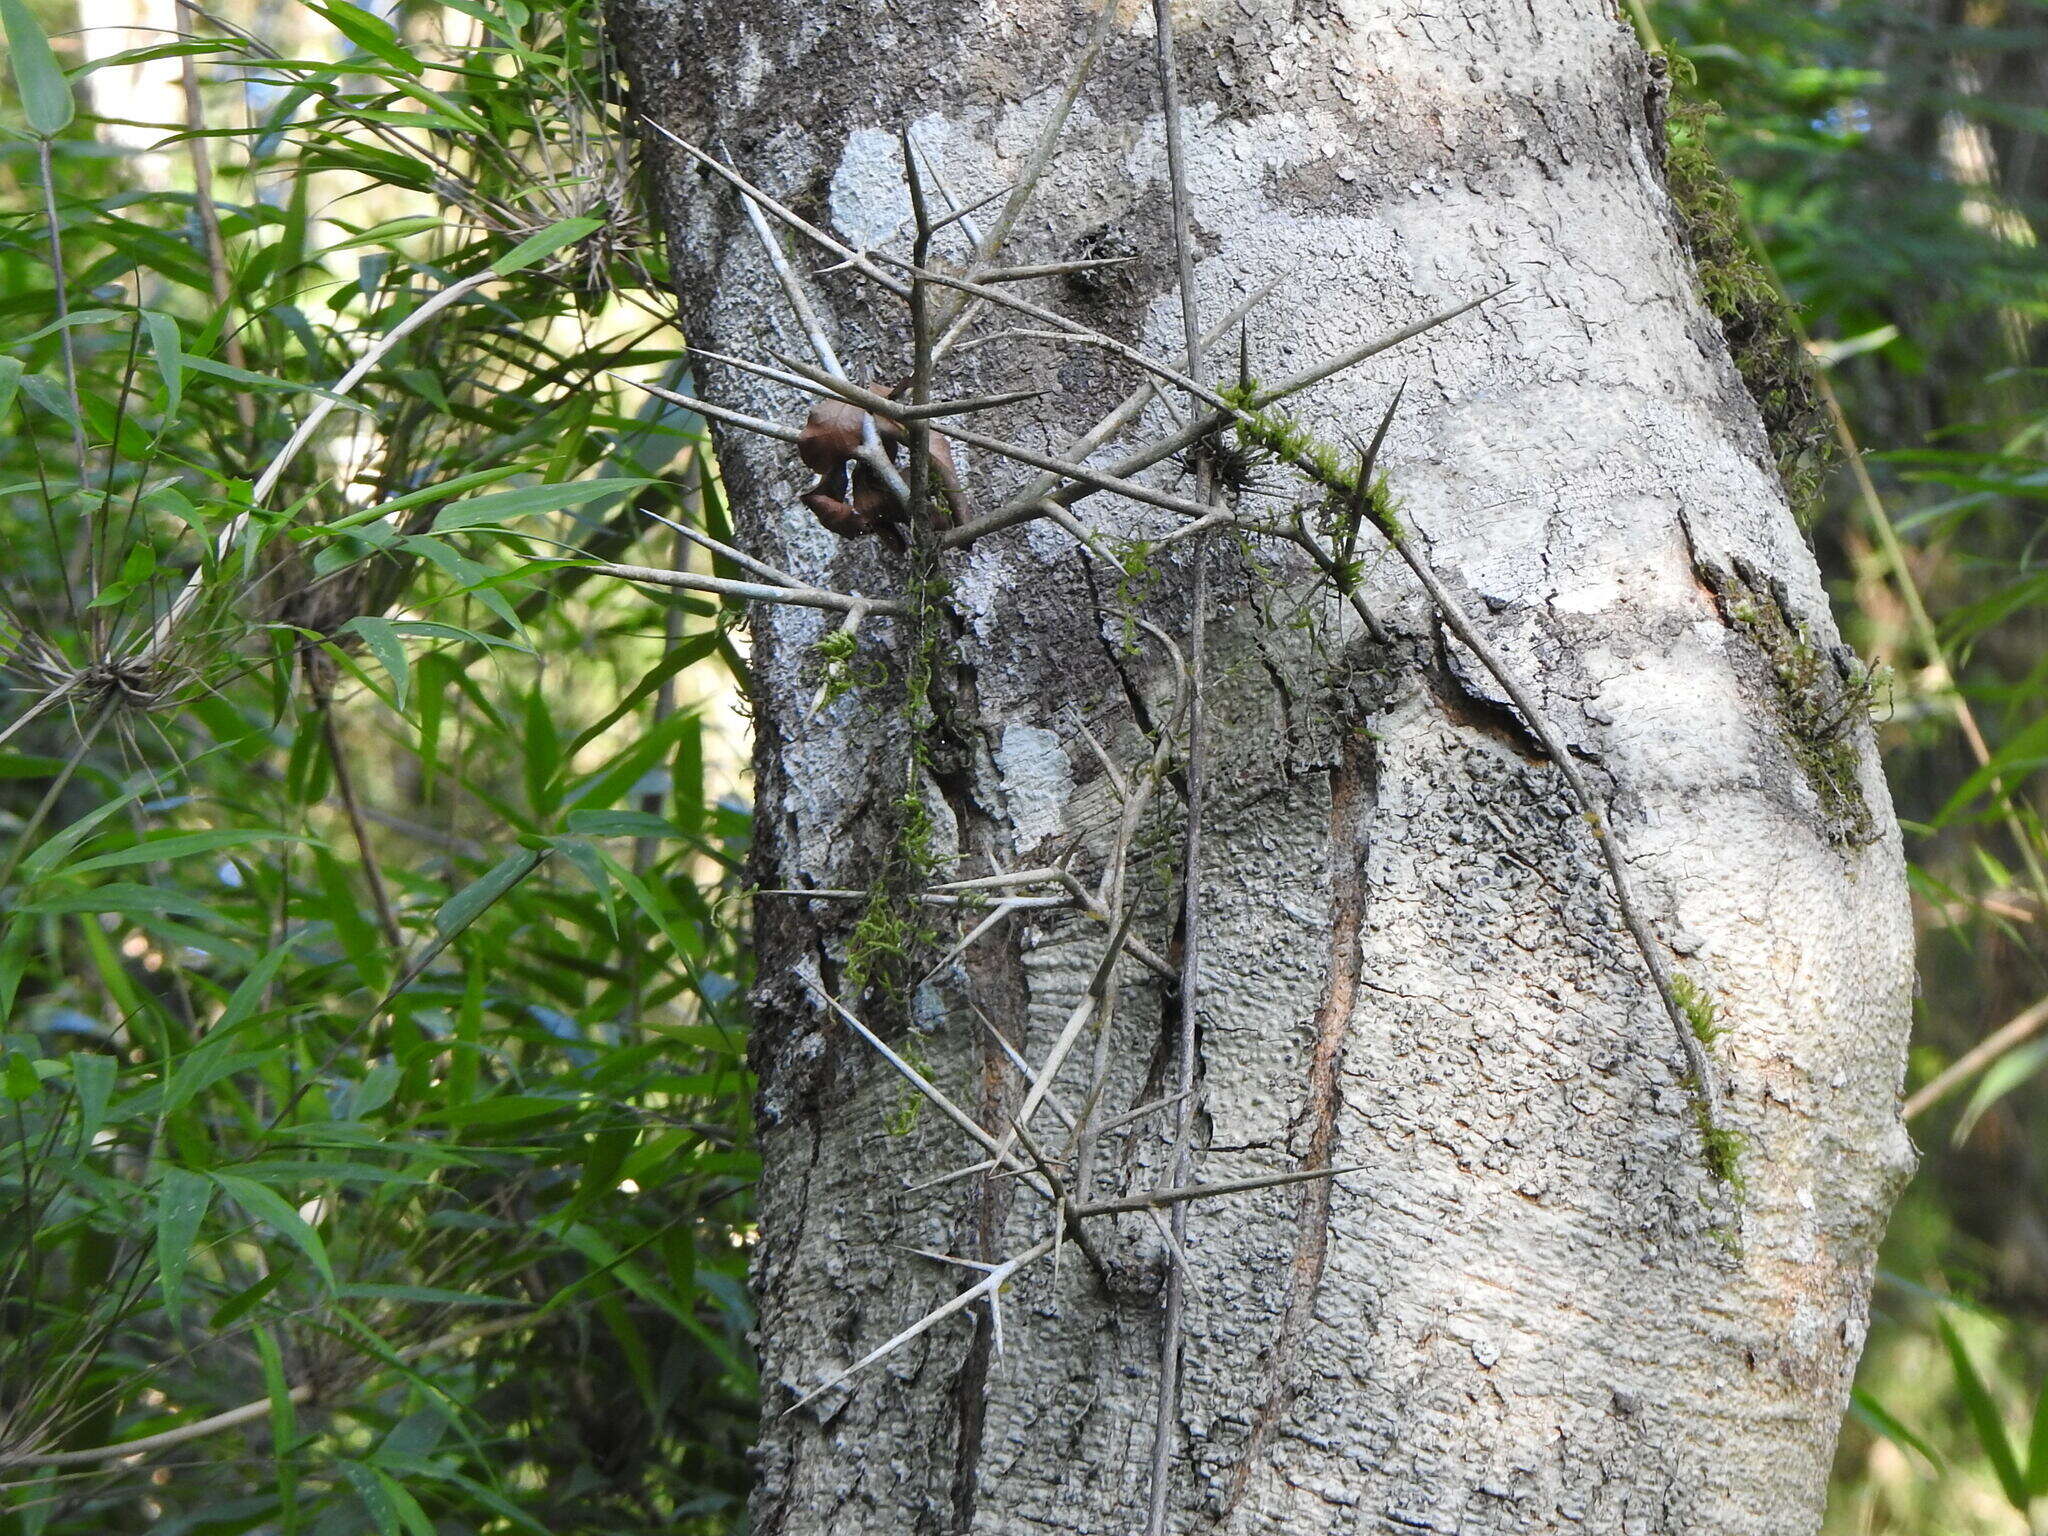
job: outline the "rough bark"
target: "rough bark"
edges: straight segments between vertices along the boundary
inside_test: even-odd
[[[1774,475],[1755,411],[1701,302],[1660,170],[1656,84],[1632,36],[1602,0],[1452,0],[1452,4],[1191,0],[1178,8],[1202,316],[1277,277],[1248,334],[1254,369],[1271,377],[1504,284],[1498,300],[1313,392],[1299,411],[1326,438],[1369,435],[1396,382],[1408,387],[1384,455],[1410,527],[1582,756],[1674,963],[1716,997],[1729,1033],[1716,1047],[1749,1187],[1738,1204],[1706,1174],[1679,1053],[1574,803],[1480,668],[1443,631],[1400,562],[1370,554],[1366,589],[1391,638],[1378,646],[1280,550],[1214,549],[1198,1178],[1231,1179],[1331,1157],[1363,1172],[1192,1208],[1174,1531],[1811,1532],[1864,1329],[1873,1250],[1912,1155],[1897,1114],[1911,972],[1901,853],[1865,721],[1846,702],[1825,593]],[[761,1230],[756,1271],[766,1403],[755,1520],[760,1533],[1132,1531],[1144,1523],[1165,1252],[1143,1217],[1103,1234],[1107,1281],[1072,1251],[1022,1276],[1005,1299],[1003,1355],[980,1308],[794,1414],[790,1402],[970,1282],[906,1247],[995,1259],[1046,1233],[1044,1210],[1007,1180],[913,1187],[978,1155],[811,997],[800,975],[843,976],[850,906],[765,896],[758,901]],[[1068,0],[622,1],[616,17],[639,108],[855,244],[900,241],[907,209],[895,134],[908,121],[963,200],[1016,176],[1090,23]],[[927,795],[950,873],[1073,856],[1093,876],[1117,815],[1082,723],[1128,766],[1171,687],[1158,645],[1127,640],[1122,605],[1186,632],[1185,545],[1133,591],[1040,522],[944,557],[951,596]],[[759,874],[767,886],[861,888],[878,878],[902,784],[901,622],[869,621],[863,653],[898,670],[807,720],[830,614],[773,607],[753,619]],[[1012,255],[1035,261],[1124,246],[1138,261],[1092,296],[1042,282],[1029,294],[1174,359],[1181,335],[1149,17],[1121,18]],[[1102,952],[1098,924],[1025,913],[898,1007],[869,997],[872,1020],[997,1128],[1017,1089],[978,1014],[1038,1061]],[[648,146],[689,330],[704,345],[756,355],[803,348],[732,195],[655,139]],[[783,443],[719,439],[743,542],[810,580],[876,595],[903,589],[902,557],[825,533],[797,500],[809,480]],[[1055,448],[1131,387],[1131,371],[1083,348],[978,348],[949,363],[941,394],[1040,385],[1047,395],[996,418],[1007,438]],[[1106,1060],[1109,1113],[1172,1081],[1172,1001],[1128,962]],[[894,379],[908,367],[901,312],[844,271],[815,282],[855,377]],[[1172,946],[1178,803],[1167,791],[1144,841],[1140,934],[1163,955]],[[1157,1182],[1172,1156],[1158,1117],[1110,1139],[1094,1168],[1096,1196]],[[795,424],[808,403],[793,392],[706,366],[709,398]],[[1173,519],[1101,495],[1081,506],[1094,527],[1156,537]],[[990,507],[1021,473],[967,453],[968,496]],[[1058,1092],[1078,1109],[1092,1052],[1080,1051]],[[1261,506],[1298,490],[1269,468]]]

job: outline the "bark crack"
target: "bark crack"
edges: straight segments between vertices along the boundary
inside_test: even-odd
[[[1363,972],[1363,930],[1368,900],[1369,820],[1375,796],[1375,765],[1370,738],[1357,730],[1343,731],[1337,761],[1331,770],[1330,899],[1326,980],[1313,1023],[1313,1051],[1303,1104],[1290,1135],[1301,1149],[1297,1166],[1303,1170],[1332,1167],[1337,1147],[1344,1053]],[[1294,1361],[1313,1318],[1327,1264],[1334,1179],[1304,1182],[1297,1198],[1294,1245],[1288,1268],[1279,1325],[1267,1355],[1262,1400],[1226,1493],[1222,1513],[1227,1517],[1242,1500],[1270,1437],[1290,1408],[1296,1391]]]

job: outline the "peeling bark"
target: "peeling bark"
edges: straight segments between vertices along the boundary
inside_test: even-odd
[[[1715,996],[1731,1034],[1716,1047],[1750,1185],[1738,1206],[1705,1174],[1678,1052],[1573,799],[1395,560],[1367,550],[1365,593],[1392,643],[1368,644],[1348,610],[1276,547],[1212,549],[1199,1180],[1256,1176],[1337,1155],[1365,1171],[1192,1208],[1173,1530],[1706,1533],[1812,1532],[1864,1327],[1874,1245],[1912,1156],[1897,1115],[1912,963],[1901,854],[1865,720],[1848,711],[1818,773],[1809,739],[1850,679],[1816,671],[1821,705],[1788,704],[1785,679],[1839,643],[1756,415],[1697,291],[1661,173],[1646,60],[1602,0],[1453,0],[1448,4],[1191,0],[1177,8],[1202,316],[1278,277],[1248,329],[1253,368],[1273,378],[1495,287],[1502,297],[1303,396],[1297,413],[1329,441],[1370,434],[1397,382],[1408,387],[1382,456],[1411,527],[1478,628],[1513,662],[1592,779],[1674,965]],[[761,1234],[756,1263],[766,1404],[755,1521],[763,1533],[1129,1531],[1143,1525],[1166,1249],[1141,1214],[1100,1232],[1105,1277],[1073,1253],[1024,1273],[1006,1296],[1001,1357],[980,1308],[793,1414],[789,1404],[973,1280],[905,1248],[995,1260],[1050,1230],[1010,1180],[918,1185],[979,1155],[817,1005],[799,976],[839,973],[854,915],[843,903],[764,897],[757,904]],[[1016,177],[1091,18],[1055,0],[616,1],[637,107],[856,245],[899,241],[907,209],[895,133],[907,121],[963,201]],[[1122,627],[1120,605],[1186,633],[1185,545],[1146,583],[1086,570],[1067,536],[1036,522],[949,554],[940,741],[926,793],[948,875],[1069,857],[1092,880],[1119,813],[1087,734],[1128,770],[1172,697],[1162,649]],[[861,889],[877,876],[905,763],[899,680],[857,690],[807,719],[831,614],[775,607],[753,619],[758,865],[764,886]],[[1011,259],[1132,251],[1115,279],[1024,284],[1027,295],[1171,359],[1182,334],[1146,7],[1126,7]],[[871,1021],[995,1128],[1019,1095],[982,1016],[1036,1062],[1087,985],[1104,940],[1093,919],[1039,911],[1017,916],[900,1006],[868,999]],[[690,335],[757,358],[803,345],[733,198],[651,137],[649,155]],[[798,500],[811,478],[782,443],[720,437],[743,544],[809,581],[879,596],[903,590],[902,556],[825,533]],[[1057,447],[1130,388],[1131,371],[1091,350],[1034,344],[958,353],[940,393],[1047,392],[977,424],[1015,442]],[[1155,1093],[1174,1000],[1127,961],[1105,1062],[1105,1116]],[[855,378],[900,379],[908,356],[900,312],[844,270],[814,284]],[[1163,790],[1133,875],[1141,939],[1172,946],[1179,807]],[[1171,1164],[1170,1115],[1109,1136],[1083,1200],[1153,1187]],[[698,384],[717,404],[797,425],[809,406],[795,391],[707,366]],[[1103,494],[1079,509],[1107,537],[1158,537],[1172,519]],[[1024,477],[963,450],[965,495],[985,511]],[[902,673],[905,624],[878,617],[861,629],[863,656]],[[1094,1051],[1081,1049],[1055,1092],[1078,1111]],[[1301,493],[1269,469],[1251,506]],[[1123,447],[1169,424],[1157,404]]]

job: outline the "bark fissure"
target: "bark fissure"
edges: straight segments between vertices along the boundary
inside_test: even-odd
[[[1311,1052],[1302,1107],[1291,1126],[1291,1139],[1298,1145],[1297,1166],[1302,1169],[1334,1167],[1338,1145],[1345,1048],[1360,990],[1369,899],[1370,823],[1376,794],[1376,764],[1361,722],[1341,722],[1338,761],[1330,772],[1329,911],[1324,989],[1311,1025]],[[1240,1460],[1232,1475],[1221,1509],[1226,1517],[1237,1508],[1257,1472],[1268,1441],[1287,1414],[1295,1393],[1294,1362],[1313,1320],[1328,1260],[1333,1182],[1321,1180],[1304,1184],[1295,1204],[1292,1253],[1287,1265],[1277,1328],[1267,1353],[1264,1380]]]

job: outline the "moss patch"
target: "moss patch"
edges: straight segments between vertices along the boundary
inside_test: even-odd
[[[1773,704],[1794,759],[1816,796],[1830,842],[1861,845],[1876,837],[1876,823],[1861,784],[1862,751],[1855,729],[1858,717],[1870,708],[1873,681],[1866,667],[1823,650],[1814,640],[1810,625],[1789,612],[1781,587],[1763,577],[1748,561],[1738,559],[1733,574],[1702,564],[1698,573],[1714,592],[1725,623],[1752,643],[1769,668]]]
[[[1702,296],[1720,327],[1741,378],[1759,408],[1782,483],[1802,529],[1816,516],[1833,445],[1828,420],[1789,306],[1771,273],[1759,258],[1741,218],[1738,199],[1708,146],[1708,130],[1720,111],[1714,103],[1684,96],[1682,82],[1676,82],[1663,127],[1665,176],[1698,277]]]

